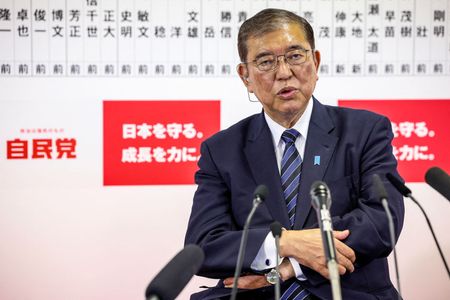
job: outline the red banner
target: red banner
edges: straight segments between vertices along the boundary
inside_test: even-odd
[[[447,171],[450,171],[450,157],[449,153],[450,145],[450,132],[448,119],[450,115],[450,100],[433,100],[419,99],[417,100],[339,100],[337,105],[354,108],[369,110],[386,116],[390,119],[395,138],[393,142],[394,152],[399,164],[398,169],[403,178],[408,182],[424,182],[424,176],[427,170],[433,166],[438,166]]]
[[[104,125],[104,185],[141,185],[194,184],[194,174],[197,169],[197,164],[200,154],[199,147],[203,140],[220,130],[220,100],[210,101],[104,101],[103,105]]]

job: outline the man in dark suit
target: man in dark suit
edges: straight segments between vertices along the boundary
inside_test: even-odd
[[[373,174],[383,175],[388,172],[398,175],[391,145],[393,135],[388,119],[373,113],[323,105],[313,97],[321,55],[315,48],[313,32],[307,21],[293,13],[276,9],[266,9],[244,22],[239,31],[238,45],[241,61],[237,70],[249,93],[254,93],[263,106],[263,112],[249,117],[211,137],[202,144],[198,171],[195,178],[198,185],[186,235],[186,242],[200,245],[205,252],[205,260],[198,275],[221,279],[217,286],[195,295],[194,299],[229,299],[242,230],[252,204],[252,194],[256,186],[264,183],[270,192],[256,212],[250,227],[248,244],[243,262],[243,272],[238,281],[240,291],[238,299],[273,299],[273,288],[264,274],[275,267],[275,246],[268,227],[275,219],[285,227],[280,242],[282,299],[332,299],[331,291],[317,218],[310,204],[309,190],[313,181],[322,180],[329,185],[333,201],[331,211],[343,299],[396,299],[397,293],[389,278],[387,259],[391,249],[387,219],[383,209],[371,188]],[[397,239],[403,226],[404,208],[401,195],[386,183]]]

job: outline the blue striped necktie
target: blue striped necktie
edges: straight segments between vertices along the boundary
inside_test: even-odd
[[[291,226],[292,229],[295,219],[295,211],[297,202],[299,185],[300,180],[302,159],[295,145],[295,141],[301,133],[294,129],[289,129],[284,131],[281,138],[285,142],[285,147],[281,162],[281,180],[284,196],[286,203]]]
[[[295,145],[295,141],[301,134],[296,130],[292,128],[284,131],[281,137],[285,144],[285,148],[283,154],[281,162],[281,179],[282,187],[290,221],[291,228],[293,228],[295,220],[295,213],[298,196],[302,161],[301,157]],[[311,294],[299,284],[298,281],[294,281],[283,294],[280,299],[283,300],[300,300],[305,299]]]

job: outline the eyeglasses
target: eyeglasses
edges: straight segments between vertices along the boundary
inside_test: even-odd
[[[260,57],[252,61],[248,62],[243,62],[246,64],[250,63],[254,63],[259,70],[265,72],[273,71],[278,68],[278,63],[279,57],[283,57],[288,64],[292,66],[303,64],[307,59],[308,52],[313,51],[309,49],[296,49],[287,52],[282,55],[268,54]]]

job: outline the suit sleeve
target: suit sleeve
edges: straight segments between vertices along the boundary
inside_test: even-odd
[[[375,122],[366,139],[361,141],[361,150],[351,154],[352,158],[345,158],[357,162],[357,173],[352,176],[357,178],[356,183],[352,190],[353,195],[346,200],[351,208],[345,213],[332,218],[334,230],[350,229],[350,235],[344,242],[355,251],[356,257],[355,267],[362,267],[375,259],[387,257],[392,250],[387,217],[383,208],[372,187],[372,177],[374,173],[380,175],[388,193],[388,202],[393,219],[396,239],[398,239],[403,225],[404,215],[404,205],[402,195],[392,187],[385,178],[385,174],[389,172],[397,176],[397,162],[393,154],[391,142],[394,136],[388,118],[382,117]],[[322,276],[308,268],[304,267],[304,271],[311,283],[317,284],[325,280]]]
[[[396,237],[398,239],[403,225],[404,215],[404,205],[402,195],[394,189],[390,183],[385,179],[385,173],[391,173],[398,176],[396,168],[398,163],[393,155],[391,143],[393,138],[393,134],[389,120],[383,117],[375,123],[362,149],[359,161],[359,185],[356,194],[355,208],[342,216],[334,217],[333,222],[334,228],[339,230],[350,229],[351,234],[345,242],[349,246],[356,252],[357,263],[364,264],[374,259],[388,256],[391,251],[391,245],[387,217],[383,208],[372,187],[372,182],[373,174],[378,174],[382,179],[389,196],[388,202],[393,218]]]
[[[231,186],[230,180],[224,176],[222,170],[217,166],[207,142],[204,142],[201,147],[201,157],[199,161],[199,169],[195,176],[195,180],[198,187],[194,197],[192,209],[184,244],[197,244],[205,251],[205,259],[198,275],[213,278],[225,278],[234,274],[235,267],[237,260],[242,232],[243,224],[238,224],[233,214]],[[242,271],[247,272],[251,271],[250,267],[269,231],[269,228],[251,228],[249,231],[246,252],[244,258]]]

